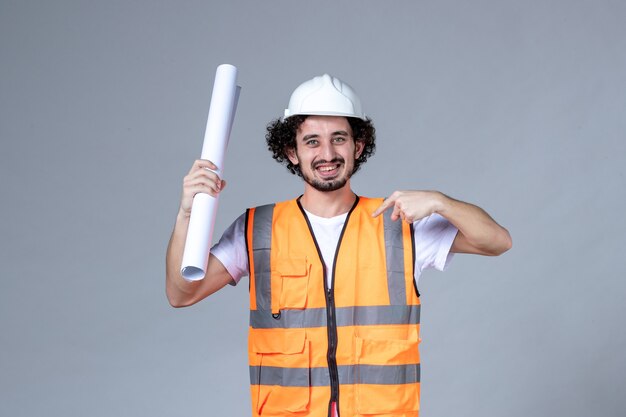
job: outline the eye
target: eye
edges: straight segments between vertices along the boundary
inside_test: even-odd
[[[346,141],[346,138],[342,136],[338,136],[333,138],[333,142],[338,143],[342,143]]]
[[[305,142],[305,145],[310,146],[316,146],[318,143],[319,142],[315,139],[310,139]]]

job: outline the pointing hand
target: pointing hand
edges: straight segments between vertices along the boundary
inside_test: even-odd
[[[383,201],[383,202],[372,214],[373,218],[379,215],[389,208],[393,207],[393,211],[390,218],[395,221],[399,218],[407,222],[411,223],[420,219],[428,216],[435,211],[439,204],[441,193],[434,191],[396,191]]]

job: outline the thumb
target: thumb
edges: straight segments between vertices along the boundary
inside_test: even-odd
[[[394,207],[393,211],[391,215],[391,220],[394,221],[398,220],[399,218],[403,218],[404,214],[398,204],[397,203]]]

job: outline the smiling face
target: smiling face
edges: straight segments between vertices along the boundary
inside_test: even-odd
[[[345,117],[327,116],[309,116],[301,124],[296,135],[296,148],[287,149],[287,156],[294,165],[299,165],[302,176],[307,184],[320,191],[334,191],[340,189],[346,185],[354,171],[354,162],[360,155],[364,146],[362,141],[355,141],[350,125]]]

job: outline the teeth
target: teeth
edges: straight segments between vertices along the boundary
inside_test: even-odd
[[[332,170],[336,168],[337,167],[322,167],[318,169],[321,171],[327,172]]]

